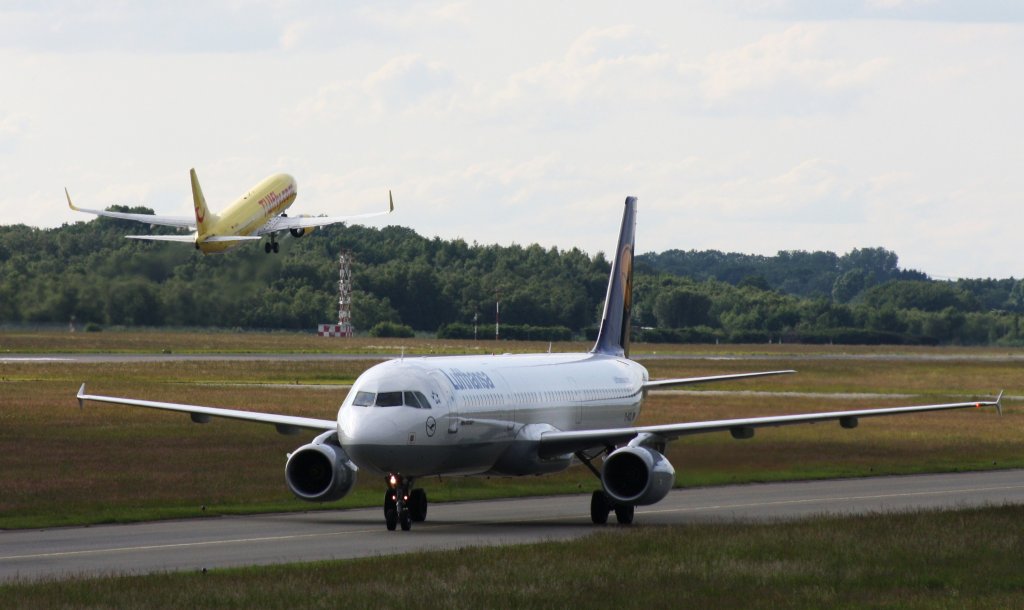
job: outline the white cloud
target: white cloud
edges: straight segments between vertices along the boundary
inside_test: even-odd
[[[936,0],[865,0],[865,4],[867,8],[885,10],[925,7],[936,4]]]
[[[369,73],[344,80],[335,80],[321,85],[312,95],[301,97],[293,106],[294,110],[289,113],[289,122],[297,126],[307,128],[311,125],[351,120],[360,123],[375,123],[397,113],[413,113],[435,116],[439,113],[445,113],[452,103],[456,81],[453,71],[440,62],[429,60],[417,54],[407,54],[391,58]]]
[[[824,56],[821,43],[834,32],[834,28],[821,25],[795,25],[778,34],[768,35],[749,45],[713,55],[696,67],[702,75],[701,89],[708,107],[744,112],[759,112],[766,108],[773,114],[783,112],[801,113],[826,110],[846,103],[846,96],[853,95],[872,84],[889,62],[879,57],[853,61]]]
[[[850,0],[839,2],[823,2],[819,0],[740,0],[731,3],[738,10],[778,19],[823,20],[902,20],[928,22],[969,23],[1021,22],[1024,18],[1024,5],[1013,0],[972,0],[968,2],[960,0]]]
[[[0,114],[0,137],[11,137],[20,135],[24,132],[29,123],[27,116],[22,114]]]
[[[387,28],[421,31],[440,27],[445,28],[455,26],[461,28],[469,27],[473,21],[471,14],[473,10],[471,2],[419,2],[394,5],[385,5],[374,3],[362,8],[359,12],[366,20]]]
[[[425,98],[449,88],[454,82],[454,78],[450,70],[437,61],[429,61],[417,54],[407,54],[392,59],[364,80],[364,91],[375,96],[377,103],[386,108],[402,108],[414,105]]]

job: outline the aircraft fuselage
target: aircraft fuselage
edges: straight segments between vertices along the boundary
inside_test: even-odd
[[[570,466],[571,454],[544,460],[537,455],[538,436],[546,431],[614,428],[631,425],[639,415],[647,371],[642,365],[624,358],[592,353],[405,358],[376,365],[359,377],[338,412],[339,441],[359,468],[382,474],[399,472],[408,477],[449,474],[469,475],[476,474],[523,475],[557,471]]]
[[[294,178],[288,174],[280,173],[264,179],[218,214],[208,213],[213,217],[211,222],[201,219],[197,210],[197,219],[204,227],[197,234],[196,247],[204,253],[222,252],[243,243],[236,241],[208,241],[209,237],[224,236],[245,236],[253,234],[265,225],[271,219],[285,212],[295,201],[297,194],[297,184]]]

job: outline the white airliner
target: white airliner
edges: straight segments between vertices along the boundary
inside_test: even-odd
[[[675,483],[674,469],[663,453],[667,442],[686,435],[728,431],[737,439],[752,438],[755,428],[837,420],[843,428],[856,428],[859,418],[976,407],[1000,406],[1000,400],[692,422],[634,427],[647,391],[672,386],[795,372],[775,371],[652,381],[644,367],[628,358],[636,199],[628,197],[595,348],[588,353],[399,358],[375,365],[358,377],[333,420],[319,419],[85,394],[83,383],[77,399],[185,412],[198,424],[217,417],[273,424],[282,435],[315,430],[320,436],[290,454],[285,468],[287,485],[299,499],[316,502],[339,500],[352,489],[359,469],[385,478],[384,516],[387,528],[409,530],[412,522],[426,519],[427,493],[413,484],[420,478],[441,475],[532,475],[561,471],[579,460],[601,480],[601,488],[591,495],[591,516],[594,523],[605,523],[613,510],[619,523],[632,523],[635,506],[653,504],[663,499]]]
[[[263,245],[266,253],[279,252],[278,234],[287,231],[295,238],[308,234],[318,227],[388,214],[395,208],[389,191],[389,209],[384,212],[345,216],[311,216],[305,215],[289,217],[285,213],[297,197],[297,182],[289,174],[275,174],[261,181],[220,213],[215,214],[208,210],[195,170],[191,168],[190,173],[195,215],[190,217],[129,213],[79,208],[72,203],[69,193],[65,190],[69,207],[73,210],[103,216],[141,222],[152,225],[170,226],[195,231],[190,235],[130,235],[125,237],[134,239],[190,243],[205,254],[222,252],[248,241],[260,241],[265,234],[270,239]]]

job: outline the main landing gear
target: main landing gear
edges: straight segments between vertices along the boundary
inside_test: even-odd
[[[624,525],[632,524],[634,517],[635,507],[632,505],[623,505],[615,503],[601,490],[595,490],[592,495],[591,502],[591,518],[593,523],[599,525],[606,524],[609,516],[610,512],[614,510],[617,522]]]
[[[384,511],[386,527],[390,531],[394,531],[400,524],[403,531],[409,531],[413,522],[422,522],[426,520],[428,502],[425,490],[420,488],[412,489],[413,479],[407,479],[395,474],[390,474],[387,479],[387,488],[384,498]]]
[[[264,244],[265,253],[269,254],[269,253],[273,252],[275,254],[279,252],[279,244],[272,235],[269,241]]]
[[[610,513],[614,510],[618,524],[627,525],[634,523],[635,505],[620,504],[614,501],[602,490],[595,490],[592,494],[590,510],[592,522],[596,525],[606,525]],[[611,447],[594,455],[589,456],[581,452],[576,452],[576,457],[594,473],[600,479],[600,473],[591,462],[603,453],[610,453]]]

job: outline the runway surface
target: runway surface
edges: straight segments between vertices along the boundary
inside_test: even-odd
[[[596,531],[589,518],[589,495],[579,495],[430,505],[427,523],[414,524],[412,532],[385,531],[381,508],[170,521],[120,525],[0,532],[0,580],[56,578],[79,574],[140,573],[360,557],[429,550],[572,539]],[[985,472],[745,485],[675,490],[662,503],[637,509],[634,527],[716,521],[792,519],[816,514],[854,514],[901,511],[923,508],[955,508],[1024,503],[1024,469]]]

